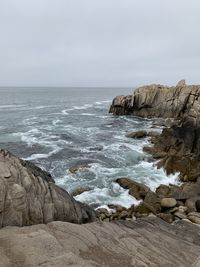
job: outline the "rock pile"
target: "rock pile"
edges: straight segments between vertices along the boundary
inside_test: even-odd
[[[110,212],[106,209],[100,208],[96,210],[100,213],[100,217],[102,221],[122,220],[129,220],[154,215],[170,223],[174,221],[185,219],[200,224],[200,212],[200,181],[196,183],[190,182],[184,183],[180,186],[174,185],[160,185],[154,193],[146,186],[128,178],[121,178],[116,180],[122,187],[129,190],[129,194],[141,201],[137,206],[132,205],[131,207],[127,209],[124,207],[117,205],[108,205]]]

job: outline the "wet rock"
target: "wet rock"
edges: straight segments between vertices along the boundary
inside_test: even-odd
[[[87,186],[85,187],[79,187],[70,193],[70,195],[74,197],[81,194],[85,192],[91,191],[92,189],[93,188]]]
[[[138,139],[143,138],[147,136],[147,131],[141,130],[142,131],[131,132],[125,135],[127,136],[125,137],[132,138]]]
[[[162,208],[171,208],[175,207],[177,203],[176,199],[172,198],[162,198],[160,203]]]
[[[88,164],[78,164],[80,165],[71,166],[69,169],[70,172],[74,174],[75,173],[79,171],[81,171],[85,170],[90,167]]]
[[[133,196],[134,197],[139,200],[139,199],[143,199],[150,190],[148,187],[141,183],[139,183],[135,181],[128,178],[118,178],[116,181],[119,185],[125,189],[129,189],[129,194]]]

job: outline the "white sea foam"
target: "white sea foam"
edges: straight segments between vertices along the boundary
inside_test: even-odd
[[[89,113],[82,113],[78,115],[89,116],[95,116],[95,114]]]
[[[47,158],[54,154],[58,153],[59,151],[63,149],[63,146],[67,144],[71,144],[72,143],[61,139],[57,140],[57,136],[52,134],[49,134],[42,132],[42,130],[35,128],[25,132],[13,133],[14,136],[19,136],[21,139],[21,141],[25,142],[28,146],[32,147],[34,145],[38,145],[38,144],[49,149],[51,151],[47,153],[36,153],[31,155],[31,156],[25,159],[29,160],[33,160],[41,158]]]
[[[52,121],[52,125],[57,126],[57,124],[62,123],[62,120],[58,119],[56,119]]]
[[[76,200],[90,204],[99,204],[99,206],[106,205],[110,204],[121,205],[127,208],[131,207],[131,205],[138,205],[140,202],[130,195],[129,196],[128,190],[126,190],[121,187],[117,184],[112,182],[110,188],[97,188],[97,187],[90,191],[86,192],[83,193],[75,197]]]
[[[65,109],[61,111],[63,113],[61,114],[68,115],[69,115],[69,111],[68,113],[69,109]]]
[[[33,154],[30,156],[23,159],[26,160],[34,160],[38,159],[47,158],[53,155],[54,154],[55,154],[62,150],[62,148],[56,147],[55,148],[55,149],[48,153],[40,154]]]
[[[179,173],[172,174],[168,176],[163,168],[158,169],[155,164],[155,163],[143,161],[142,161],[134,167],[134,172],[135,170],[134,177],[134,178],[139,179],[137,180],[144,183],[148,186],[154,191],[160,184],[166,184],[164,185],[175,184],[180,184],[179,180],[178,182],[178,177]]]

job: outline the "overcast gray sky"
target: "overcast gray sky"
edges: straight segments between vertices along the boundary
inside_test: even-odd
[[[0,85],[12,85],[21,86],[25,85],[36,86],[133,86],[150,83],[155,83],[174,84],[180,79],[184,78],[190,83],[200,83],[200,0],[195,0],[0,0]]]

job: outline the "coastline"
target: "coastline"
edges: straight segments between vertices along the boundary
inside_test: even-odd
[[[98,210],[99,214],[90,207],[77,201],[64,190],[57,186],[50,174],[37,167],[32,163],[19,159],[7,151],[1,150],[0,165],[1,199],[1,211],[0,248],[3,267],[50,266],[92,266],[137,266],[175,266],[198,267],[200,262],[199,255],[200,237],[200,180],[198,174],[198,141],[199,135],[198,116],[191,121],[191,107],[188,95],[186,93],[187,103],[183,97],[184,111],[181,116],[166,120],[166,126],[160,135],[151,131],[147,132],[143,131],[132,132],[127,134],[129,138],[150,138],[153,146],[144,148],[145,152],[149,152],[149,161],[157,162],[157,167],[165,168],[168,174],[178,172],[181,185],[160,185],[154,192],[144,184],[125,177],[119,178],[115,181],[141,203],[128,209],[118,205],[109,205],[110,213],[105,209]],[[143,103],[138,112],[146,115],[149,105]],[[179,83],[178,87],[179,93],[174,98],[181,97],[181,88],[188,87],[183,83]],[[116,113],[121,113],[122,109],[119,102],[116,107]],[[122,104],[127,103],[126,97],[121,97]],[[154,92],[152,100],[159,95]],[[164,90],[159,85],[157,90]],[[151,93],[151,85],[147,91]],[[131,112],[129,104],[127,112]],[[123,106],[123,113],[127,113]],[[193,96],[190,92],[189,96]]]

